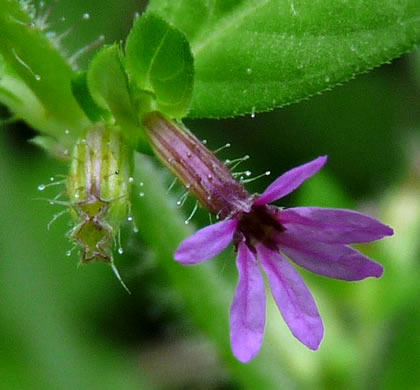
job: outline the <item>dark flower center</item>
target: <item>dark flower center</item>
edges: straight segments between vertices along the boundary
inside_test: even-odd
[[[235,246],[244,238],[248,246],[251,250],[255,251],[255,244],[260,243],[273,250],[277,249],[276,243],[274,238],[276,233],[282,232],[286,230],[284,226],[278,222],[275,216],[280,210],[275,207],[265,205],[261,206],[252,206],[251,212],[243,213],[239,216],[239,225],[234,238]]]

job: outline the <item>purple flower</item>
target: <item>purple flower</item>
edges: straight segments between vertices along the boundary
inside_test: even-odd
[[[143,120],[144,129],[154,151],[161,160],[208,211],[217,216],[222,221],[200,230],[182,243],[174,255],[176,260],[187,265],[198,264],[217,255],[233,241],[238,252],[237,261],[239,280],[230,314],[231,341],[234,354],[241,362],[247,362],[256,356],[262,344],[265,325],[265,290],[260,265],[267,275],[273,297],[283,317],[294,336],[311,349],[317,350],[323,337],[323,325],[316,305],[307,287],[288,259],[292,260],[298,265],[320,275],[350,281],[360,280],[371,276],[380,277],[383,272],[383,267],[351,248],[348,244],[373,241],[394,234],[391,228],[368,216],[349,210],[305,207],[285,209],[267,205],[289,194],[317,172],[326,163],[327,157],[321,157],[287,172],[275,180],[260,196],[253,196],[248,193],[241,182],[237,181],[227,167],[190,132],[181,124],[167,119],[161,113],[149,113]]]
[[[202,229],[189,238],[182,242],[175,254],[175,259],[183,264],[190,265],[197,264],[216,256],[233,241],[237,249],[237,265],[239,273],[239,280],[230,312],[231,341],[234,355],[242,362],[248,362],[256,356],[262,344],[265,325],[265,294],[264,281],[260,268],[266,273],[274,299],[286,323],[295,337],[312,350],[317,350],[323,337],[324,330],[321,318],[312,296],[301,277],[290,263],[289,259],[298,265],[314,273],[337,279],[352,281],[361,280],[371,276],[380,277],[383,272],[383,267],[347,245],[355,243],[374,241],[393,234],[393,229],[366,215],[351,210],[307,207],[284,209],[268,205],[289,194],[317,172],[325,163],[328,158],[324,156],[286,172],[274,181],[261,195],[249,198],[251,202],[243,202],[243,207],[231,207],[232,213],[224,215],[222,221]]]

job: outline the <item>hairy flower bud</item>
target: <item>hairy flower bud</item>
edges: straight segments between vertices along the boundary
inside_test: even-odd
[[[247,212],[251,209],[252,198],[240,182],[235,179],[229,169],[186,128],[180,124],[168,120],[162,114],[155,112],[146,116],[143,122],[146,133],[155,152],[173,173],[193,195],[197,198],[201,205],[220,218],[224,219],[241,212]]]
[[[112,244],[121,224],[127,215],[129,204],[130,173],[131,169],[133,152],[124,142],[119,132],[104,125],[98,125],[87,130],[85,134],[76,144],[73,150],[71,167],[67,184],[67,193],[70,201],[72,218],[75,222],[75,226],[70,232],[70,237],[80,248],[82,252],[82,262],[86,263],[96,259],[112,263]]]

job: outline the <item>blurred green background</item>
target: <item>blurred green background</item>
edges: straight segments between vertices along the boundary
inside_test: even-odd
[[[134,200],[140,233],[134,234],[129,226],[122,228],[123,255],[116,255],[116,264],[133,294],[128,296],[108,268],[101,263],[77,268],[77,253],[65,256],[71,245],[66,237],[68,217],[60,218],[47,232],[47,224],[61,208],[39,200],[38,184],[49,182],[51,176],[66,173],[66,165],[53,160],[27,141],[37,133],[19,122],[4,126],[0,134],[0,203],[0,357],[0,389],[316,389],[420,389],[420,283],[420,55],[418,51],[377,69],[327,93],[270,113],[227,120],[186,120],[187,126],[214,150],[229,141],[232,147],[221,152],[219,157],[231,159],[249,154],[252,158],[241,166],[257,174],[270,169],[272,175],[249,184],[249,191],[262,191],[267,184],[285,170],[323,154],[330,156],[326,168],[280,205],[311,205],[352,208],[374,215],[395,228],[396,235],[378,243],[358,248],[386,266],[382,279],[351,283],[330,280],[299,270],[309,285],[319,306],[326,328],[325,340],[317,353],[307,350],[289,333],[273,303],[269,301],[267,336],[260,355],[246,367],[233,361],[229,348],[227,315],[236,280],[233,249],[199,273],[175,264],[170,242],[178,242],[189,230],[182,224],[194,205],[190,200],[180,210],[173,207],[181,194],[180,189],[165,194],[172,177],[150,159],[141,159],[142,171],[137,174],[144,183],[145,198]],[[144,3],[137,1],[62,0],[54,6],[50,19],[56,32],[77,25],[62,42],[70,55],[104,33],[107,44],[125,38],[136,12],[144,10]],[[196,228],[209,222],[207,214],[201,209],[193,219]],[[64,189],[56,186],[41,194],[51,198]],[[85,67],[92,51],[78,61],[81,70]],[[2,117],[8,117],[7,108],[1,108]],[[81,20],[86,11],[90,14],[89,20]]]

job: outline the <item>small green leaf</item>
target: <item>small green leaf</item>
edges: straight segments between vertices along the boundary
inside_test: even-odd
[[[137,20],[127,39],[126,48],[126,59],[128,72],[140,90],[145,90],[153,93],[156,97],[157,109],[174,118],[182,118],[188,113],[193,91],[193,59],[188,42],[183,34],[160,18],[152,14],[148,13]]]
[[[98,106],[93,99],[88,88],[87,79],[87,72],[79,72],[72,80],[72,91],[74,96],[85,113],[90,120],[94,123],[104,119],[109,121],[110,117],[110,112]]]
[[[189,117],[226,117],[248,113],[265,111],[294,102],[330,88],[372,68],[387,62],[414,48],[420,40],[420,0],[296,0],[290,1],[268,0],[216,0],[212,1],[198,0],[150,0],[148,10],[157,13],[186,34],[194,55],[195,79],[193,100]]]
[[[90,64],[87,75],[87,81],[89,90],[94,100],[98,106],[105,110],[111,111],[117,122],[123,128],[128,130],[134,127],[138,127],[136,116],[129,92],[128,85],[128,81],[121,62],[120,55],[120,50],[119,45],[115,44],[110,46],[107,46],[100,50]]]

